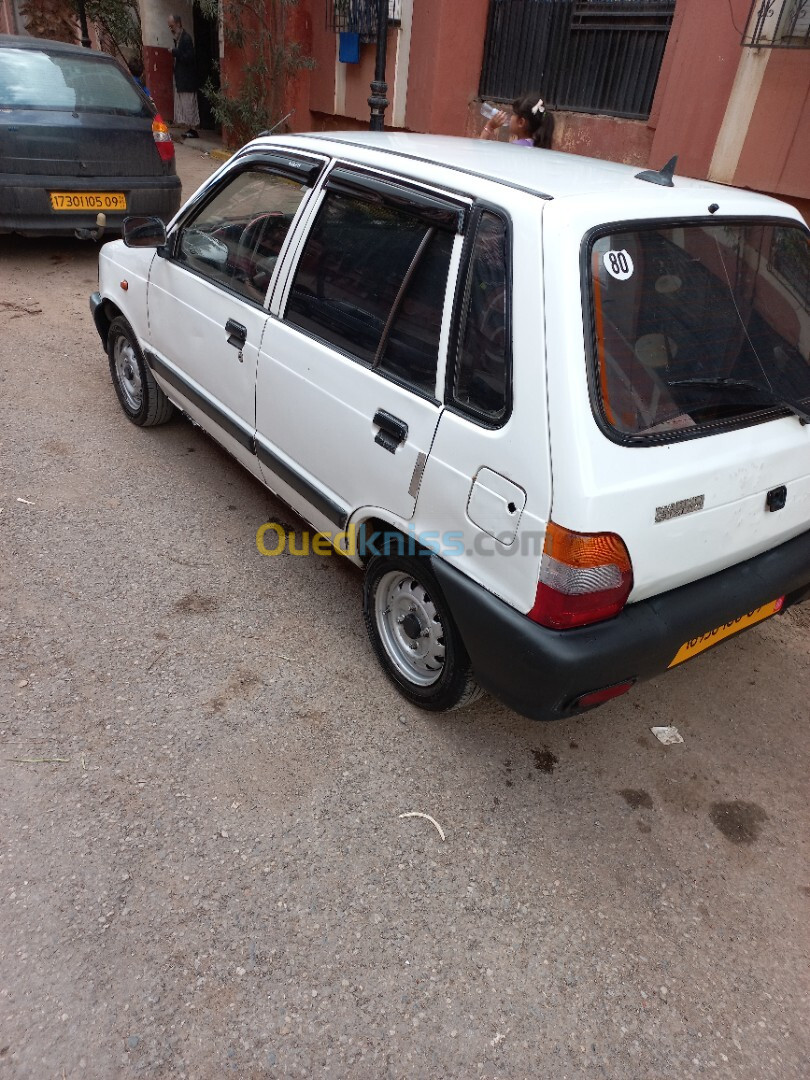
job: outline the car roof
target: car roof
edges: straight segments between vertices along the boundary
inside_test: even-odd
[[[790,207],[768,196],[678,175],[676,170],[672,189],[636,178],[642,167],[556,151],[517,147],[502,142],[460,137],[397,132],[344,131],[259,138],[250,146],[284,144],[351,158],[353,162],[379,168],[396,168],[411,177],[419,176],[419,162],[425,170],[425,179],[437,168],[476,177],[526,191],[545,199],[583,199],[591,202],[602,197],[642,205],[645,213],[684,214],[690,205],[704,216],[709,202],[722,199],[727,204],[732,193],[735,212],[765,215],[796,216]],[[456,185],[462,190],[465,185],[460,176]]]
[[[80,55],[89,59],[109,61],[115,62],[114,58],[107,53],[64,42],[25,35],[16,35],[0,34],[0,49],[7,48],[24,49],[72,55]]]

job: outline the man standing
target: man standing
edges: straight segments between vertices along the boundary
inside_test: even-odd
[[[177,13],[168,17],[168,26],[175,43],[171,51],[174,59],[174,82],[175,86],[174,105],[174,123],[189,125],[184,137],[198,138],[197,128],[200,122],[197,95],[198,88],[194,45],[191,36],[183,29],[181,17]]]

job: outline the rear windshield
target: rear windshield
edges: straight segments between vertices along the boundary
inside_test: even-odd
[[[0,52],[0,107],[9,107],[79,111],[99,111],[139,115],[145,111],[145,106],[135,87],[116,64],[82,56],[53,54],[29,49],[2,48]]]
[[[810,233],[796,224],[750,222],[645,226],[600,236],[590,243],[590,279],[598,376],[594,385],[603,418],[622,437],[676,437],[704,433],[721,424],[755,422],[776,405],[806,414],[810,397]]]

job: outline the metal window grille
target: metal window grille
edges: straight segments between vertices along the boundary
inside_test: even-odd
[[[805,307],[810,309],[810,263],[807,257],[807,240],[805,234],[799,228],[777,228],[773,232],[768,262],[769,269],[778,276]]]
[[[675,0],[491,0],[479,95],[503,102],[536,90],[554,108],[640,119],[648,119],[675,6]]]
[[[363,39],[376,40],[378,19],[378,0],[327,0],[327,29],[336,32],[358,33]],[[400,25],[402,0],[388,0],[389,12],[389,25]]]
[[[810,48],[810,0],[753,0],[745,34],[743,35],[742,44],[747,47],[784,48]]]

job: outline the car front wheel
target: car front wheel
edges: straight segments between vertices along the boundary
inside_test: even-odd
[[[155,426],[167,422],[174,413],[174,407],[155,381],[144,359],[132,329],[125,319],[120,316],[111,322],[107,340],[107,347],[111,376],[120,403],[127,417],[138,426]]]
[[[426,558],[418,556],[379,555],[371,559],[366,569],[364,591],[364,617],[371,644],[385,672],[405,697],[414,704],[431,711],[445,711],[471,704],[483,694],[472,674],[468,656]]]

